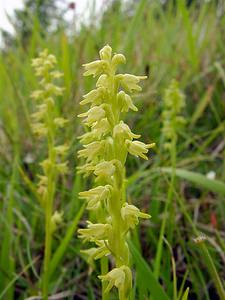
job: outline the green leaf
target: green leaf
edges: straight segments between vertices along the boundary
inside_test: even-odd
[[[159,283],[156,279],[150,267],[143,258],[137,249],[131,241],[129,241],[129,245],[134,262],[135,263],[138,274],[141,278],[141,282],[150,293],[154,300],[160,299],[161,300],[169,300],[169,298]]]
[[[206,176],[199,173],[194,172],[185,170],[183,169],[176,169],[175,172],[176,176],[185,179],[203,187],[204,188],[215,193],[222,194],[220,195],[225,195],[225,183],[222,182],[218,180],[212,179],[208,179]],[[161,168],[160,171],[166,173],[172,174],[172,168]]]
[[[199,101],[196,107],[194,114],[193,114],[190,122],[191,126],[194,126],[197,121],[203,114],[205,110],[209,104],[212,98],[212,95],[214,90],[214,86],[210,86],[207,90],[203,96]]]
[[[138,31],[140,22],[143,18],[143,15],[146,8],[146,6],[148,2],[147,0],[141,0],[138,5],[134,16],[128,27],[125,41],[124,43],[123,52],[127,54],[133,47],[133,46],[135,35]]]
[[[188,300],[189,288],[188,286],[187,289],[186,289],[184,294],[181,300]]]
[[[83,213],[85,206],[86,205],[83,205],[78,212],[69,228],[67,230],[66,234],[64,238],[61,242],[59,246],[54,254],[50,263],[49,274],[49,278],[50,278],[59,264],[67,248],[69,243],[73,236],[76,229],[78,223]]]

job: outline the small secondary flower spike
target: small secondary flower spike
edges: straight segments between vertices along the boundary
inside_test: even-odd
[[[44,265],[43,288],[43,299],[48,299],[48,291],[49,277],[48,273],[49,269],[49,264],[51,257],[51,253],[52,235],[58,226],[62,221],[62,213],[56,212],[58,211],[53,212],[53,205],[58,175],[64,175],[67,171],[67,163],[64,158],[67,152],[68,148],[67,144],[61,145],[57,145],[57,136],[59,129],[63,127],[67,122],[67,120],[58,116],[55,103],[54,97],[62,95],[63,89],[54,83],[56,79],[61,77],[63,74],[55,70],[56,60],[55,56],[48,54],[48,50],[44,50],[37,58],[32,60],[32,66],[34,67],[36,76],[40,78],[39,83],[40,89],[33,92],[31,96],[37,103],[37,111],[32,115],[33,121],[32,127],[34,134],[47,140],[48,150],[48,157],[40,163],[44,174],[39,175],[38,191],[39,195],[40,203],[45,212],[45,252]]]
[[[174,192],[174,188],[176,185],[176,171],[177,149],[178,129],[185,123],[185,119],[180,115],[179,115],[182,109],[185,105],[185,99],[184,95],[179,88],[179,84],[176,80],[172,80],[169,86],[166,90],[163,100],[164,100],[164,105],[162,115],[163,146],[165,150],[169,150],[170,157],[170,161],[172,168],[171,181],[169,187],[167,200],[165,204],[164,213],[166,216],[169,212],[170,218],[164,218],[162,221],[162,226],[157,248],[155,270],[155,276],[157,280],[159,278],[160,264],[161,259],[163,251],[163,238],[167,222],[168,232],[168,241],[171,243],[173,239],[174,230],[174,226],[173,221],[175,217],[175,209],[174,207],[175,203],[173,200]]]
[[[96,247],[82,251],[89,255],[89,260],[94,259],[98,259],[110,254],[114,257],[115,266],[109,273],[98,276],[106,285],[105,293],[109,292],[114,285],[118,290],[120,300],[124,300],[128,299],[132,285],[132,276],[129,259],[129,249],[126,240],[126,236],[129,230],[134,228],[138,223],[140,218],[146,219],[150,217],[148,214],[140,212],[138,208],[133,205],[128,204],[124,198],[125,180],[125,164],[128,153],[137,156],[148,159],[147,155],[148,149],[152,148],[155,144],[146,144],[133,139],[138,139],[141,135],[134,134],[126,123],[121,120],[121,112],[128,112],[130,109],[137,112],[137,108],[134,104],[129,94],[141,91],[139,84],[140,81],[146,78],[145,76],[137,76],[129,74],[115,74],[119,64],[124,64],[126,60],[122,54],[116,54],[112,56],[112,51],[111,47],[107,45],[100,52],[100,60],[95,61],[84,65],[85,71],[84,76],[91,75],[98,78],[95,89],[86,94],[80,104],[82,105],[89,104],[90,108],[88,111],[79,115],[83,120],[84,125],[91,129],[79,138],[84,146],[84,148],[78,152],[78,157],[86,160],[85,164],[78,168],[79,172],[87,176],[93,173],[95,176],[96,187],[84,192],[80,192],[80,197],[87,201],[87,209],[96,212],[99,223],[95,224],[88,222],[87,228],[83,229],[79,229],[79,237],[85,241],[94,242]]]
[[[176,80],[172,80],[168,88],[165,93],[164,100],[164,109],[162,114],[163,122],[163,132],[166,139],[165,148],[171,149],[172,145],[172,142],[176,143],[177,137],[177,131],[184,123],[185,125],[185,119],[180,115],[179,115],[182,109],[185,105],[185,97],[184,95],[179,88],[179,84]]]

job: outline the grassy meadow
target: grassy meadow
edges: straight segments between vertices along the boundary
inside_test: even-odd
[[[122,7],[119,2],[107,10],[98,21],[94,16],[88,25],[83,24],[75,34],[70,34],[62,28],[43,36],[37,18],[33,19],[33,30],[29,40],[24,42],[18,36],[15,46],[2,49],[0,56],[0,300],[41,299],[41,287],[45,240],[44,212],[38,201],[37,183],[41,168],[39,164],[47,155],[47,146],[45,140],[39,139],[32,133],[32,114],[35,110],[35,102],[30,96],[37,87],[37,80],[30,62],[45,48],[57,58],[57,69],[65,74],[60,81],[65,90],[62,97],[56,97],[56,112],[70,121],[59,131],[56,141],[70,145],[66,158],[69,162],[69,172],[58,179],[53,208],[63,213],[63,221],[53,235],[52,252],[49,268],[49,299],[101,299],[100,264],[98,260],[90,265],[80,250],[86,247],[77,236],[77,229],[85,226],[85,220],[94,218],[91,212],[85,210],[85,201],[78,197],[78,193],[91,187],[91,180],[76,172],[76,167],[81,163],[76,154],[81,147],[78,137],[84,132],[77,115],[84,111],[79,103],[84,95],[94,88],[95,79],[83,76],[83,64],[98,59],[98,51],[108,43],[116,53],[124,53],[127,63],[120,68],[121,72],[149,76],[142,84],[143,90],[134,96],[134,102],[138,109],[137,113],[129,112],[124,119],[135,133],[141,134],[142,141],[157,144],[150,152],[148,162],[128,155],[126,174],[127,200],[151,215],[151,219],[142,221],[128,237],[132,257],[133,283],[131,299],[149,300],[224,300],[225,256],[225,7],[223,1],[193,1],[192,5],[186,6],[184,1],[178,1],[175,7],[172,0],[163,5],[158,1],[139,0],[132,8]],[[180,112],[186,123],[177,132],[177,138],[172,152],[165,147],[166,142],[162,129],[165,93],[173,78],[179,82],[180,90],[184,93],[186,106]],[[118,299],[117,292],[114,288],[110,294],[110,299]]]

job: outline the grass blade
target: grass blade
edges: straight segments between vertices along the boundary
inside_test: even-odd
[[[152,297],[156,300],[158,299],[163,300],[169,300],[169,298],[159,283],[156,279],[153,272],[150,268],[150,267],[143,258],[142,256],[132,242],[129,241],[129,245],[137,270],[137,271],[142,278],[142,281],[144,285],[145,283],[147,289],[151,292]]]
[[[195,125],[195,124],[197,121],[203,114],[205,110],[209,104],[212,98],[212,95],[214,90],[214,86],[210,86],[207,90],[203,97],[200,100],[198,104],[192,117],[190,122],[191,126]]]
[[[83,213],[85,206],[86,205],[83,205],[78,212],[69,228],[68,229],[64,238],[58,248],[54,254],[50,263],[49,278],[53,275],[54,272],[61,260],[65,252],[72,237],[73,236],[79,221]]]
[[[15,264],[14,255],[13,240],[12,229],[14,225],[14,220],[13,209],[15,206],[14,191],[18,176],[17,164],[19,159],[19,155],[16,151],[14,162],[13,161],[12,173],[10,181],[6,191],[6,206],[3,212],[6,216],[6,222],[5,227],[0,228],[3,232],[3,237],[1,242],[0,257],[0,292],[6,293],[5,298],[9,300],[13,299],[14,289],[14,283],[11,279],[15,271]]]
[[[124,43],[123,52],[128,53],[128,50],[132,48],[131,45],[133,45],[133,41],[135,37],[135,34],[138,30],[139,26],[139,22],[143,17],[143,15],[146,5],[149,2],[146,0],[142,0],[140,1],[135,14],[129,27],[127,33],[126,38]]]
[[[204,241],[197,244],[199,247],[201,251],[201,255],[203,256],[205,264],[207,265],[207,268],[213,280],[217,290],[218,294],[219,295],[221,300],[224,300],[225,298],[225,290],[224,290],[222,281],[221,281],[212,258],[204,242]]]
[[[182,169],[176,169],[175,172],[176,176],[180,177],[187,180],[197,184],[205,188],[206,189],[218,194],[225,195],[225,183],[222,182],[218,180],[212,179],[208,179],[206,176],[196,172],[189,171]],[[165,173],[173,174],[172,173],[172,168],[161,168],[160,170]]]
[[[185,292],[181,300],[188,300],[189,288],[189,286],[185,291]]]

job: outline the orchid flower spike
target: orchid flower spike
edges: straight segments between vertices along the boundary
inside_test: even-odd
[[[154,147],[154,143],[145,144],[139,141],[140,135],[133,132],[123,119],[124,114],[130,110],[137,111],[137,107],[133,102],[131,94],[142,91],[140,84],[147,76],[138,76],[130,74],[118,74],[117,70],[120,64],[125,64],[126,60],[123,54],[113,54],[111,47],[107,44],[99,53],[100,58],[90,63],[84,65],[85,71],[83,76],[89,76],[98,77],[96,84],[96,88],[85,95],[81,101],[81,106],[88,105],[90,107],[79,115],[88,131],[79,138],[84,148],[78,151],[78,157],[84,161],[83,166],[78,166],[78,171],[86,176],[93,175],[95,179],[95,186],[89,190],[79,193],[79,196],[86,201],[88,210],[95,214],[96,224],[89,222],[87,228],[78,230],[79,236],[84,241],[92,242],[96,245],[82,252],[89,256],[88,262],[111,254],[114,267],[106,274],[98,276],[104,282],[104,286],[107,281],[107,286],[103,293],[109,293],[113,286],[117,287],[120,300],[128,300],[132,286],[132,273],[130,267],[130,253],[127,241],[127,234],[129,230],[134,229],[139,222],[140,218],[147,219],[151,217],[147,214],[142,212],[135,206],[127,203],[124,195],[126,178],[125,177],[125,165],[128,154],[134,155],[139,158],[148,159],[148,150]]]

